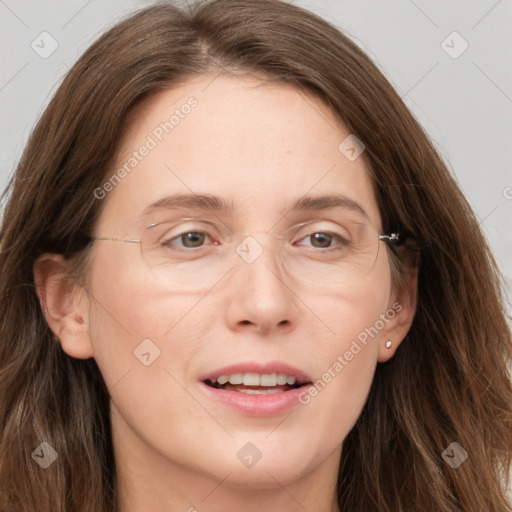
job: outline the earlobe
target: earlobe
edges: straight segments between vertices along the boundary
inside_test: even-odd
[[[67,262],[62,255],[45,253],[34,262],[33,269],[36,292],[40,302],[43,313],[50,328],[58,338],[63,349],[69,356],[82,359],[93,357],[93,349],[90,337],[88,312],[87,295],[81,287],[71,281],[66,273]]]
[[[378,362],[385,362],[392,358],[409,331],[413,322],[416,311],[417,303],[417,273],[407,277],[407,286],[398,292],[392,300],[390,307],[395,313],[381,333],[378,352]]]

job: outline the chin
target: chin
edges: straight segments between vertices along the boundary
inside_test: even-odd
[[[280,456],[281,462],[277,464],[272,461],[268,461],[265,463],[261,460],[254,466],[250,468],[239,465],[232,468],[232,472],[226,480],[225,485],[236,489],[255,490],[271,489],[287,485],[298,480],[307,474],[310,468],[303,460],[301,465],[298,468],[293,461],[285,453]],[[221,479],[225,477],[227,473],[221,476]]]

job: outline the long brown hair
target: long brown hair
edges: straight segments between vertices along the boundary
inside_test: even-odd
[[[230,69],[260,75],[312,93],[326,104],[365,145],[385,232],[409,232],[420,252],[417,313],[409,333],[390,362],[378,366],[364,411],[344,441],[337,488],[340,508],[354,512],[469,511],[510,512],[502,486],[507,485],[512,451],[512,387],[507,367],[512,359],[512,343],[502,298],[500,274],[472,210],[422,128],[371,60],[346,36],[313,13],[277,0],[212,0],[181,9],[164,3],[141,10],[109,30],[84,53],[67,75],[34,130],[3,198],[5,207],[0,246],[0,506],[3,511],[73,512],[78,511],[111,512],[116,509],[116,473],[111,436],[108,392],[94,359],[78,360],[65,354],[47,324],[35,291],[32,266],[37,257],[48,250],[68,257],[86,255],[89,235],[101,205],[93,191],[104,182],[130,110],[149,93],[174,86],[195,75]],[[44,471],[32,459],[31,452],[45,440],[59,453],[57,461]],[[455,440],[469,453],[468,459],[455,470],[440,455]]]

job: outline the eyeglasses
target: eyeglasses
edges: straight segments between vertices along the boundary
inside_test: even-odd
[[[370,274],[378,257],[380,242],[385,242],[390,245],[401,245],[402,241],[399,233],[379,234],[371,225],[347,216],[333,220],[312,220],[294,225],[278,235],[268,232],[261,232],[239,236],[214,222],[194,217],[183,217],[152,224],[144,230],[139,239],[124,239],[108,237],[97,237],[92,240],[139,244],[143,260],[159,284],[177,292],[197,292],[209,290],[229,272],[245,265],[267,264],[285,283],[310,286],[326,290],[336,290],[359,283]],[[271,261],[275,261],[278,266],[271,266]]]

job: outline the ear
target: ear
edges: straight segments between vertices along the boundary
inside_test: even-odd
[[[390,300],[386,314],[388,320],[381,332],[378,355],[378,362],[386,362],[394,356],[395,352],[409,331],[413,321],[416,312],[417,302],[417,287],[418,275],[416,270],[413,272],[409,269],[410,274],[407,275],[405,285],[391,294]],[[391,347],[386,347],[387,341],[391,341]]]
[[[81,359],[91,358],[93,354],[93,348],[90,337],[89,328],[88,299],[84,289],[70,280],[66,273],[67,262],[62,255],[45,253],[34,262],[33,271],[37,295],[47,322],[50,328],[59,339],[63,349],[69,356]]]

